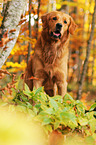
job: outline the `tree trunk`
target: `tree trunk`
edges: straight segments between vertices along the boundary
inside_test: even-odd
[[[31,39],[31,12],[30,8],[31,4],[31,0],[29,0],[29,36]],[[27,59],[27,63],[28,65],[28,61],[30,56],[31,47],[31,43],[29,41],[28,52]]]
[[[38,15],[36,22],[36,40],[38,38],[38,34],[39,26],[39,22],[40,14],[39,16],[40,8],[40,1],[42,0],[38,0],[38,4],[37,13],[37,17]]]
[[[95,56],[96,55],[95,52],[96,45],[96,41],[95,39],[93,46],[93,56],[92,67],[92,71],[91,84],[92,84],[94,77],[94,68]]]
[[[79,86],[77,94],[77,99],[81,99],[82,88],[83,86],[85,76],[87,69],[88,62],[90,54],[91,46],[91,42],[93,38],[95,25],[96,9],[96,0],[95,0],[95,4],[94,11],[92,19],[92,27],[89,39],[87,43],[87,49],[86,54],[86,58],[84,62],[83,68],[80,80],[79,82]]]
[[[4,10],[4,15],[1,28],[0,28],[2,32],[2,36],[3,38],[3,34],[7,31],[8,31],[8,37],[11,38],[12,38],[12,40],[8,42],[7,43],[7,44],[0,48],[0,70],[2,66],[6,60],[14,46],[18,37],[20,29],[20,25],[18,25],[20,21],[21,17],[21,16],[24,12],[24,11],[26,8],[27,1],[25,0],[10,0],[12,1],[8,1],[6,5],[5,12]],[[13,29],[17,30],[13,32],[15,33],[9,33],[10,29],[11,30]],[[3,49],[6,47],[8,49]]]

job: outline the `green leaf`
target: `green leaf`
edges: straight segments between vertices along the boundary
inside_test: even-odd
[[[41,104],[36,104],[35,107],[39,109],[41,106]]]
[[[90,107],[89,111],[93,111],[96,106],[96,103],[95,103]]]
[[[62,101],[62,96],[58,95],[54,96],[51,98],[54,99],[56,102],[56,100],[61,103]]]
[[[47,105],[45,104],[46,105],[41,105],[41,107],[44,111],[48,109]]]
[[[78,119],[78,123],[82,126],[88,125],[89,122],[87,118],[85,118],[79,117]]]
[[[28,95],[28,99],[31,99],[34,95],[34,93],[33,92],[23,91],[23,92],[27,97]]]
[[[12,96],[15,97],[17,92],[17,90],[13,88],[11,88],[12,92]]]
[[[77,106],[78,105],[82,107],[82,109],[86,109],[86,108],[80,100],[76,100],[75,102]]]
[[[21,75],[20,75],[16,83],[15,84],[17,90],[21,90],[19,89],[23,90],[23,85],[24,81],[25,80],[21,79]]]
[[[74,119],[74,123],[71,121],[69,121],[68,125],[71,129],[75,129],[78,125],[77,121],[75,120]]]
[[[77,100],[76,99],[76,103],[77,113],[80,113],[84,114],[85,112],[86,107],[85,107],[81,101]]]
[[[92,133],[94,133],[96,129],[96,119],[95,118],[90,120],[89,119],[90,130],[91,128]]]
[[[68,107],[64,107],[63,112],[66,112],[70,110],[70,109],[69,105]]]
[[[56,130],[60,125],[60,121],[56,121],[54,124],[54,130]]]
[[[42,98],[43,102],[47,101],[47,98],[45,93],[44,92],[40,92],[40,94]]]
[[[67,92],[64,97],[64,100],[67,100],[74,101],[74,100]]]
[[[90,120],[94,119],[94,115],[93,117],[94,113],[93,111],[91,112],[87,112],[86,114],[89,120]]]
[[[28,102],[26,102],[27,106],[27,107],[31,109],[33,106]]]
[[[54,112],[53,108],[48,108],[46,111],[46,113],[51,114],[49,115],[54,114],[55,114],[55,110]]]
[[[33,112],[37,115],[37,114],[39,111],[39,109],[34,106],[33,108]]]
[[[16,108],[16,110],[24,113],[27,113],[27,111],[25,106],[17,105]]]
[[[24,85],[25,91],[30,92],[30,90],[27,84],[25,82],[25,87]]]
[[[49,114],[44,111],[42,111],[38,114],[41,115],[43,116],[41,117],[45,117],[44,118]]]
[[[87,136],[90,136],[91,134],[90,130],[86,129],[84,130]]]
[[[32,119],[35,115],[35,113],[33,112],[34,111],[28,108],[27,109],[28,115],[32,117]]]
[[[60,116],[62,120],[65,118],[70,119],[70,121],[73,117],[74,119],[74,114],[69,112],[62,112],[61,111]]]
[[[59,110],[58,105],[56,101],[53,100],[55,99],[49,98],[50,102],[49,104],[51,108],[54,108],[57,112],[58,108]]]
[[[42,125],[46,125],[51,123],[52,121],[52,119],[50,118],[45,118],[42,123]]]
[[[29,101],[26,96],[21,96],[21,97],[23,101],[28,102]]]
[[[51,132],[52,132],[52,126],[51,125],[47,125],[45,126],[46,130],[47,130]]]
[[[77,125],[77,123],[75,114],[72,112],[62,112],[61,111],[60,116],[61,123],[65,123],[66,124],[67,123],[68,127],[71,120],[76,127]]]
[[[77,106],[78,111],[84,113],[85,111],[84,107],[83,109],[81,105],[77,105],[76,108]]]
[[[35,93],[35,95],[36,95],[43,91],[43,87],[41,87],[37,89]]]

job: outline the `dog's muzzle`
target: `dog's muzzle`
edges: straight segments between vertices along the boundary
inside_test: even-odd
[[[61,33],[60,33],[62,26],[62,24],[58,23],[56,25],[56,31],[52,32],[51,31],[51,36],[53,36],[55,38],[59,38],[60,40],[61,36]]]

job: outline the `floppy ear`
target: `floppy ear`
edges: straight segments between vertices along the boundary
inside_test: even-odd
[[[77,27],[77,26],[74,21],[72,17],[70,17],[70,23],[69,30],[70,34],[72,34],[73,35]]]
[[[49,13],[42,15],[41,18],[43,26],[43,28],[46,28],[48,24],[47,25],[48,14]]]
[[[46,22],[47,18],[46,19],[47,15],[46,17],[47,14],[45,14],[41,16],[42,23]]]

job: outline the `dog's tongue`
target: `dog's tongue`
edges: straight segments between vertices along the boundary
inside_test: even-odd
[[[53,32],[54,35],[58,37],[60,34],[61,33],[57,33]]]

